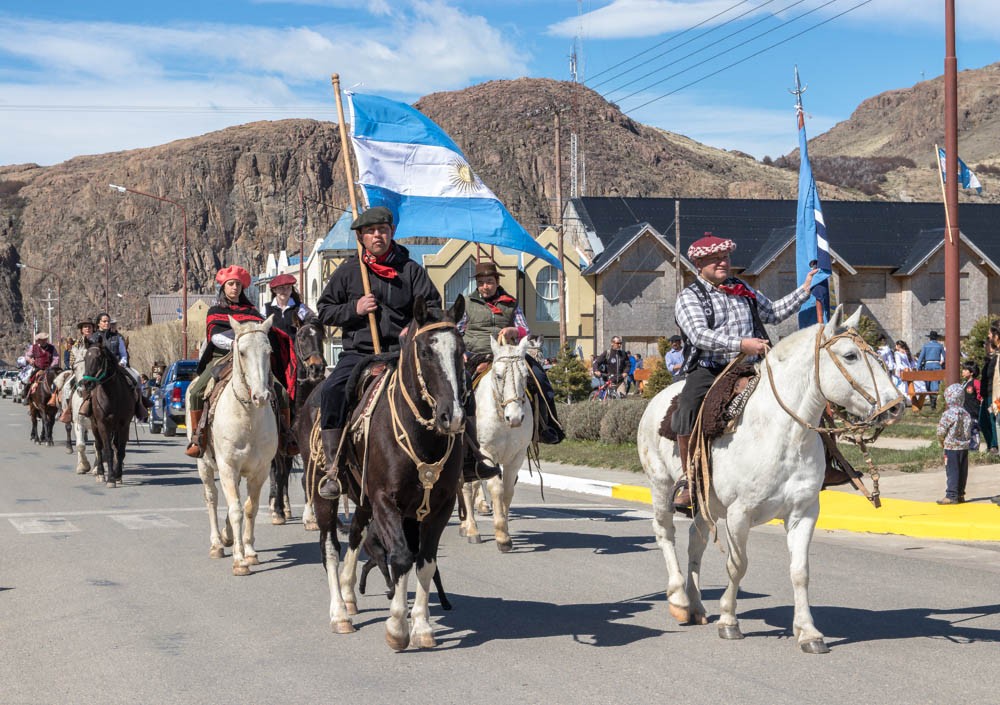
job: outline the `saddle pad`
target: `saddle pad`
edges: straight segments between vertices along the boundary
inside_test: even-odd
[[[706,442],[722,436],[734,419],[728,412],[732,400],[746,385],[745,381],[757,375],[756,368],[749,362],[731,368],[715,382],[702,403],[702,427]],[[671,402],[660,426],[660,434],[672,441],[676,441],[677,435],[672,429],[672,418],[678,406],[680,395],[678,394]]]

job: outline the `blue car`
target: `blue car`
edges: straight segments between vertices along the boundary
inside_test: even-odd
[[[185,424],[185,402],[187,387],[196,377],[197,360],[181,360],[171,364],[164,375],[161,386],[152,390],[150,394],[152,405],[149,415],[149,429],[151,433],[162,433],[166,436],[176,436],[178,426]]]

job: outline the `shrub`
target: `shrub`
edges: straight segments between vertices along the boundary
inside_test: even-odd
[[[858,327],[858,334],[864,339],[866,343],[873,348],[877,348],[879,335],[882,335],[880,326],[871,318],[865,315],[861,315]]]
[[[600,440],[601,430],[601,422],[605,414],[620,401],[606,402],[588,401],[562,407],[559,413],[560,419],[567,437],[573,440],[586,440],[595,441]]]
[[[587,368],[580,359],[576,357],[568,342],[560,351],[553,366],[546,372],[553,387],[557,401],[567,403],[579,401],[587,399],[591,391],[591,374]]]
[[[656,360],[653,368],[649,377],[644,384],[642,396],[646,399],[650,399],[673,382],[673,378],[662,361]]]
[[[858,190],[868,195],[874,195],[881,192],[880,184],[887,182],[886,173],[903,167],[916,168],[915,161],[906,157],[855,157],[842,155],[829,157],[813,156],[810,161],[814,176],[817,180]],[[799,154],[783,156],[774,161],[774,166],[785,169],[797,171],[800,163]]]
[[[610,444],[618,444],[635,443],[640,420],[648,403],[647,399],[625,399],[603,404],[608,408],[599,424],[600,436],[599,441]]]
[[[990,324],[1000,319],[997,315],[991,314],[982,317],[972,326],[966,339],[962,342],[961,349],[967,359],[975,361],[981,370],[985,366],[986,356],[985,346],[988,335]]]

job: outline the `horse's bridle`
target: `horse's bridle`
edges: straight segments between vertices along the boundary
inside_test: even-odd
[[[517,403],[524,404],[527,400],[527,383],[518,397],[506,398],[502,397],[505,392],[507,379],[515,373],[515,366],[519,363],[527,365],[522,355],[517,353],[494,356],[492,370],[496,370],[496,361],[504,361],[510,363],[504,370],[502,378],[492,374],[492,393],[497,406],[497,416],[503,420],[503,410],[509,403]]]
[[[836,427],[816,426],[802,419],[784,403],[777,391],[772,370],[767,355],[764,359],[772,392],[782,409],[802,426],[814,431],[831,435],[848,434],[861,434],[875,426],[877,418],[900,403],[901,396],[881,406],[878,405],[878,384],[871,363],[873,357],[882,369],[886,369],[883,361],[854,328],[849,328],[843,332],[832,336],[824,341],[825,326],[820,325],[816,337],[814,352],[814,368],[817,386],[821,395],[826,401],[830,401],[821,386],[819,367],[821,351],[825,350],[841,373],[856,392],[860,393],[874,408],[865,419],[858,421],[851,421],[844,412],[834,409],[845,425]],[[876,397],[867,392],[855,379],[831,350],[831,346],[839,340],[847,338],[854,342],[863,355],[875,392]]]
[[[435,426],[435,416],[438,402],[429,391],[422,372],[419,355],[415,353],[414,358],[416,375],[421,398],[427,403],[431,410],[430,418],[423,417],[409,393],[405,384],[397,384],[416,421],[429,430],[433,430]],[[441,321],[434,323],[428,324],[419,328],[412,334],[411,339],[415,348],[416,337],[424,333],[440,329],[448,328],[457,329],[456,324],[449,321]],[[462,428],[454,433],[464,432],[464,423]],[[465,377],[460,374],[461,379]]]
[[[262,334],[267,336],[267,332],[263,330],[246,330],[235,335],[233,343],[233,377],[235,378],[238,372],[240,380],[244,387],[248,392],[247,398],[241,398],[235,384],[231,386],[234,396],[240,404],[247,408],[253,404],[249,394],[249,387],[243,367],[239,360],[240,356],[237,353],[236,346],[240,338],[252,334]]]
[[[85,374],[81,376],[81,383],[91,382],[95,386],[101,385],[115,374],[118,370],[118,366],[109,364],[110,356],[103,354],[103,349],[98,346],[90,346],[96,347],[100,350],[101,362],[102,364],[98,374],[95,376]],[[86,373],[86,366],[84,370]]]

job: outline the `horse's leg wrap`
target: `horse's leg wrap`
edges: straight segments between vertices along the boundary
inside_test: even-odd
[[[336,501],[341,496],[341,489],[339,479],[339,463],[336,462],[343,433],[343,427],[333,429],[321,429],[321,435],[326,463],[324,476],[320,479],[317,490],[318,495],[330,501]]]

